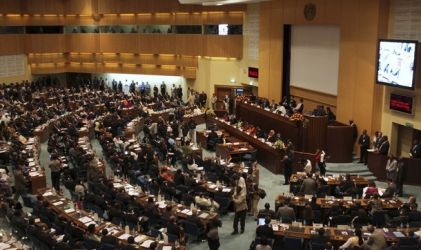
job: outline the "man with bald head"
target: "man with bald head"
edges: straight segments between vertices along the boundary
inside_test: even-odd
[[[368,232],[371,234],[368,239],[367,244],[368,245],[370,250],[379,250],[383,249],[387,246],[385,237],[384,237],[383,233],[375,230],[374,226],[370,225],[367,228]]]

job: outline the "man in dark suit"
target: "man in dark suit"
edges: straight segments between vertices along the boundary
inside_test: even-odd
[[[271,219],[268,215],[266,218],[265,216],[265,224],[263,225],[259,225],[256,230],[256,237],[262,238],[263,237],[270,238],[270,239],[274,238],[274,233],[272,227],[269,225],[271,221]]]
[[[265,208],[260,210],[259,209],[258,218],[263,218],[270,217],[272,219],[276,218],[275,217],[275,211],[274,211],[270,209],[270,205],[269,203],[265,203]]]
[[[367,134],[367,130],[363,130],[363,132],[360,136],[359,138],[360,152],[360,163],[368,164],[367,163],[368,155],[368,151],[370,144],[370,138]]]
[[[383,136],[382,141],[378,150],[379,154],[384,155],[388,155],[390,145],[388,139],[388,137],[387,136]]]
[[[411,158],[421,158],[421,142],[417,141],[419,140],[414,140],[413,146],[412,147],[410,151],[410,154]]]
[[[292,221],[295,220],[295,212],[293,208],[289,206],[288,202],[284,202],[284,204],[278,208],[278,210],[276,214],[276,218],[279,219],[285,220],[287,219]]]
[[[317,183],[312,177],[311,173],[308,173],[306,179],[304,179],[301,187],[300,192],[305,195],[312,195],[317,192]]]
[[[284,185],[288,185],[289,183],[292,172],[292,159],[287,155],[285,155],[282,161],[284,169],[284,176],[285,180]]]
[[[109,235],[108,236],[108,231],[107,229],[103,229],[101,233],[102,233],[101,242],[101,244],[113,246],[117,247],[118,243],[117,238],[113,236]]]

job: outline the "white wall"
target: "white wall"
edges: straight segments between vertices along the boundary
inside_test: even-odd
[[[166,88],[167,92],[170,92],[172,85],[175,84],[177,88],[180,84],[183,90],[183,99],[187,100],[186,99],[187,95],[187,86],[186,81],[184,77],[176,76],[169,76],[153,75],[131,74],[102,73],[104,74],[100,74],[92,75],[100,78],[107,79],[107,81],[110,86],[113,79],[117,81],[117,82],[121,81],[123,85],[123,90],[128,93],[129,89],[129,86],[132,81],[140,83],[139,85],[143,82],[148,82],[151,87],[151,92],[155,84],[159,89],[162,82],[166,83]]]
[[[340,28],[336,26],[308,25],[292,25],[291,48],[291,85],[302,88],[330,94],[337,95],[339,65],[339,52]]]

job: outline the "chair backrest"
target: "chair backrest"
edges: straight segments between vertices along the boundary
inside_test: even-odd
[[[417,245],[400,245],[399,248],[401,250],[418,250],[421,248]]]
[[[94,249],[98,249],[100,245],[101,244],[97,241],[92,239],[85,239],[84,244],[85,248],[87,248],[89,250]]]
[[[301,238],[285,237],[284,238],[284,249],[301,249],[302,243]]]
[[[372,216],[372,220],[374,225],[377,227],[382,227],[384,226],[386,221],[385,216],[385,215],[384,211],[375,211]]]
[[[170,243],[174,243],[177,239],[178,241],[178,236],[174,234],[168,234],[168,240]]]
[[[199,234],[199,229],[197,225],[196,224],[186,220],[185,222],[184,220],[184,228],[185,234],[191,235],[194,236],[198,236]]]
[[[411,221],[410,223],[409,221],[409,226],[412,228],[420,228],[421,226],[421,221]]]
[[[324,250],[325,248],[324,244],[323,244],[319,242],[312,242],[311,245],[311,250]]]
[[[98,249],[103,250],[112,250],[116,249],[116,246],[109,244],[105,243],[101,243],[100,246],[100,248]]]

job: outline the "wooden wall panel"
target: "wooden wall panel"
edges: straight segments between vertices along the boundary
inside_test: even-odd
[[[234,24],[242,24],[243,22],[243,12],[208,12],[206,16],[205,14],[203,18],[203,23],[206,24],[219,24],[223,23]]]
[[[24,44],[23,40],[20,35],[1,35],[0,38],[0,55],[7,55],[20,54],[24,53]]]
[[[99,34],[100,51],[106,53],[125,53],[123,52],[132,53],[138,53],[138,36],[140,35],[134,34],[101,34],[100,36]]]
[[[71,0],[69,1],[65,1],[63,2],[64,6],[64,14],[74,14],[87,15],[91,15],[92,13],[96,13],[95,4],[93,4],[93,1],[99,1],[97,0]]]
[[[62,36],[66,37],[65,38],[66,44],[66,50],[63,52],[71,52],[92,53],[97,53],[101,51],[99,34],[67,34]]]
[[[191,55],[195,56],[202,55],[203,49],[203,36],[201,35],[177,35],[175,40],[176,48],[175,54],[186,55]]]
[[[22,1],[12,0],[1,0],[0,3],[0,13],[3,14],[16,14],[21,13],[21,7],[22,9],[21,2]]]
[[[29,54],[28,55],[28,64],[33,64],[52,63],[66,63],[68,59],[66,54],[62,53],[31,53]]]
[[[164,65],[173,65],[181,67],[189,67],[198,68],[198,57],[189,56],[169,55],[138,54],[124,53],[119,54],[113,53],[100,53],[96,54],[86,53],[69,53],[68,58],[69,62],[86,63],[111,63],[134,64]],[[36,55],[29,58],[36,58]]]
[[[271,4],[266,3],[260,5],[260,12],[259,33],[260,31],[259,38],[259,82],[258,94],[259,96],[268,97],[269,95],[269,87],[270,83],[269,79],[270,73],[269,69],[270,59],[270,42],[271,30],[267,28],[270,24]]]
[[[324,93],[306,89],[293,86],[291,86],[290,92],[291,96],[302,98],[304,99],[304,103],[305,111],[311,111],[315,109],[317,105],[322,105],[326,107],[327,106],[331,107],[332,111],[336,112],[336,108],[337,98],[336,96]],[[298,98],[296,98],[297,103],[298,102]]]
[[[243,36],[239,35],[222,36],[212,35],[203,35],[203,50],[204,48],[203,54],[204,56],[223,57],[232,57],[240,59],[242,58],[243,42]]]
[[[22,13],[29,14],[64,14],[64,5],[63,1],[51,0],[35,0],[37,1],[29,0],[23,0],[21,4]]]
[[[20,36],[24,37],[25,45],[25,53],[53,53],[64,52],[66,49],[65,43],[65,39],[64,35],[58,34],[28,34]]]

